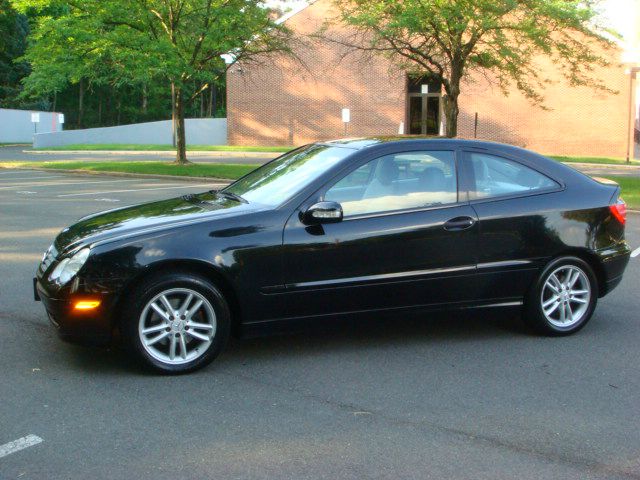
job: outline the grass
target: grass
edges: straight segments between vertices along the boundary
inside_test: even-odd
[[[140,162],[114,162],[57,161],[53,162],[6,162],[0,163],[0,167],[7,168],[38,168],[58,170],[83,170],[93,172],[117,172],[162,175],[172,175],[190,177],[208,177],[230,179],[236,179],[246,174],[259,166],[251,164],[207,164],[203,163],[183,165],[178,165],[166,162],[154,162],[150,161]]]
[[[573,163],[584,163],[601,164],[622,165],[627,164],[625,159],[612,157],[591,157],[569,156],[559,156],[549,155],[548,157],[562,162]],[[640,166],[640,161],[636,160],[633,160],[628,164]]]
[[[608,178],[618,183],[621,188],[621,196],[626,203],[628,208],[636,210],[640,210],[640,178],[636,177],[612,176],[606,176],[603,178]]]
[[[103,150],[120,151],[126,150],[131,151],[175,151],[174,147],[170,145],[160,144],[72,144],[70,145],[55,147],[49,147],[35,150],[44,150],[67,151],[71,150],[88,151],[99,151]],[[286,152],[291,150],[295,147],[285,146],[244,146],[222,145],[188,145],[186,150],[195,151],[243,152]],[[590,157],[549,155],[549,157],[562,162],[577,163],[626,164],[625,159],[613,157]],[[632,159],[631,164],[640,166],[640,161]]]
[[[38,150],[48,150],[67,151],[71,150],[90,151],[99,151],[103,150],[120,151],[124,150],[133,151],[175,151],[174,147],[170,145],[156,144],[74,144],[64,146],[43,148]],[[187,145],[187,151],[211,151],[234,152],[287,152],[295,147],[263,146],[241,146],[219,145],[215,146],[209,145]]]

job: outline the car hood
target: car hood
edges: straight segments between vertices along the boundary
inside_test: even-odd
[[[110,210],[81,218],[78,222],[62,230],[55,241],[55,247],[57,251],[62,253],[78,246],[146,232],[146,231],[165,228],[191,222],[218,218],[257,211],[262,209],[258,206],[240,202],[236,200],[222,196],[213,192],[190,195],[159,201]]]

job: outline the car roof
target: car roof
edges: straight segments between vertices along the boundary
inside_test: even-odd
[[[587,175],[557,161],[545,156],[524,148],[502,143],[475,139],[467,139],[458,137],[452,138],[437,136],[403,135],[401,136],[381,136],[339,139],[330,141],[317,142],[318,145],[327,145],[351,149],[357,151],[377,150],[386,146],[401,146],[409,148],[426,148],[431,149],[444,148],[448,149],[463,148],[471,148],[496,154],[502,154],[509,158],[514,158],[550,176],[555,179],[572,180],[579,183],[594,183],[594,180]]]
[[[349,148],[357,150],[365,149],[377,146],[395,144],[410,144],[414,146],[436,147],[438,146],[445,147],[459,146],[492,149],[501,147],[518,148],[510,145],[495,142],[472,139],[440,137],[436,136],[403,135],[401,136],[380,136],[338,139],[334,140],[318,142],[318,144]]]

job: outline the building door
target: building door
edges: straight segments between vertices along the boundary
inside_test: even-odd
[[[439,135],[440,131],[441,107],[441,98],[440,94],[409,94],[409,134],[428,135]]]
[[[440,135],[441,117],[442,113],[441,96],[442,86],[441,82],[428,75],[417,76],[415,75],[409,75],[407,79],[408,111],[408,133],[420,135]]]

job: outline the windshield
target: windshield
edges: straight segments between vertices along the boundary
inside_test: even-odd
[[[257,203],[275,207],[281,204],[308,185],[320,175],[346,157],[354,152],[353,149],[323,145],[313,144],[293,151],[255,170],[223,190],[225,192],[237,195],[251,203]]]

